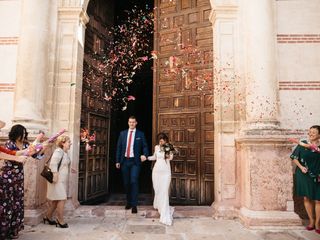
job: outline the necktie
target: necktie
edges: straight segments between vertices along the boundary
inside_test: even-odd
[[[130,153],[131,143],[132,135],[133,131],[130,131],[130,132],[127,148],[126,157],[129,158],[130,158]]]

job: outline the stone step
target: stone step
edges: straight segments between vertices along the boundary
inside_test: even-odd
[[[73,212],[72,216],[77,217],[128,217],[132,216],[131,210],[125,210],[123,206],[105,206],[101,205],[93,206],[88,206],[82,205]],[[175,206],[174,218],[189,218],[208,217],[213,217],[213,212],[211,206]],[[142,217],[149,218],[158,218],[159,216],[158,211],[151,206],[138,206],[138,215]]]

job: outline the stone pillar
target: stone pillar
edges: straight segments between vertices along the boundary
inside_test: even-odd
[[[51,8],[51,1],[47,0],[40,1],[34,0],[23,0],[21,3],[21,26],[18,49],[16,82],[14,106],[13,121],[14,125],[18,123],[24,125],[31,134],[29,134],[30,142],[40,129],[47,132],[48,128],[45,113],[47,85],[48,79],[49,51],[50,12]],[[46,181],[39,175],[45,162],[31,159],[24,165],[25,175],[25,222],[28,224],[38,224],[42,218],[43,210],[39,209],[46,201],[45,193],[46,185]]]
[[[278,90],[276,64],[276,43],[275,20],[275,1],[265,0],[260,1],[252,0],[246,0],[243,7],[244,14],[243,18],[245,23],[247,65],[246,88],[246,105],[247,130],[254,129],[276,129],[278,126],[278,97],[277,99]]]
[[[289,228],[301,226],[302,221],[294,211],[293,196],[293,182],[292,163],[289,157],[292,150],[292,145],[281,135],[269,135],[265,134],[262,136],[255,135],[249,136],[244,136],[237,139],[237,157],[241,163],[241,174],[239,177],[241,181],[240,189],[241,193],[241,205],[239,215],[240,218],[245,225],[252,228],[262,228],[268,226],[274,227]]]
[[[46,210],[46,201],[47,203],[46,192],[47,182],[40,174],[46,162],[52,154],[52,150],[47,150],[45,159],[39,160],[31,158],[28,160],[24,166],[24,173],[25,177],[24,184],[24,197],[25,219],[25,223],[29,225],[35,225],[39,224],[42,220],[43,215]]]
[[[238,40],[238,7],[236,3],[232,4],[228,1],[214,1],[210,18],[213,25],[214,55],[214,107],[215,111],[214,115],[215,143],[214,163],[215,189],[215,200],[213,204],[214,213],[214,217],[233,218],[237,215],[237,208],[239,200],[237,177],[235,139],[235,134],[237,128],[235,102],[238,100],[234,97],[237,90],[234,86],[236,85],[235,75],[238,71]],[[229,91],[224,91],[224,86],[228,86]]]
[[[244,57],[246,60],[246,72],[245,77],[246,81],[246,122],[245,127],[240,136],[236,138],[237,148],[237,158],[239,163],[240,171],[239,179],[241,179],[240,187],[241,197],[239,217],[247,227],[257,228],[267,226],[288,227],[295,227],[301,225],[301,221],[296,213],[294,213],[292,197],[293,182],[291,161],[289,158],[291,149],[287,141],[285,132],[279,128],[278,117],[278,91],[276,61],[277,61],[276,50],[276,39],[274,10],[275,11],[274,1],[264,0],[259,1],[253,0],[244,1],[242,17],[243,21],[244,42],[246,47]]]
[[[215,75],[214,79],[215,129],[215,200],[213,207],[214,217],[230,218],[239,217],[246,226],[255,228],[267,226],[295,227],[302,222],[293,211],[292,192],[292,167],[289,159],[290,147],[283,136],[286,135],[278,128],[277,89],[276,55],[273,1],[265,0],[260,1],[250,0],[241,1],[231,0],[211,0],[213,12],[210,18],[213,24],[214,34],[214,63]]]
[[[57,39],[57,43],[55,56],[55,82],[53,92],[53,115],[52,128],[55,132],[62,128],[66,128],[70,137],[72,142],[72,146],[69,152],[70,157],[72,162],[70,166],[78,171],[79,158],[80,136],[81,103],[82,91],[83,58],[84,50],[84,39],[85,25],[89,20],[81,5],[81,1],[60,1],[58,8]],[[78,174],[70,173],[68,199],[66,206],[66,211],[72,212],[79,205],[78,198]]]
[[[44,114],[45,110],[46,97],[46,83],[48,79],[49,45],[49,34],[50,4],[49,0],[38,1],[34,0],[22,0],[21,19],[21,30],[19,38],[17,72],[14,107],[14,116],[13,123],[18,123],[22,124],[31,130],[41,129],[46,130],[47,128]]]

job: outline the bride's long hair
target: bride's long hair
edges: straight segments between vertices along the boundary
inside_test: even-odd
[[[169,138],[168,137],[164,132],[161,132],[157,134],[157,143],[158,141],[158,144],[161,139],[165,141],[167,144],[169,142]]]

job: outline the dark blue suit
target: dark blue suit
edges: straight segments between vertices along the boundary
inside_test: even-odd
[[[127,204],[131,206],[137,206],[138,202],[138,188],[139,182],[138,182],[140,170],[141,161],[140,157],[143,155],[148,156],[148,148],[145,136],[143,132],[136,129],[133,145],[134,158],[127,159],[125,156],[127,144],[128,129],[121,132],[118,139],[116,157],[116,163],[120,163],[124,185],[127,196]]]

